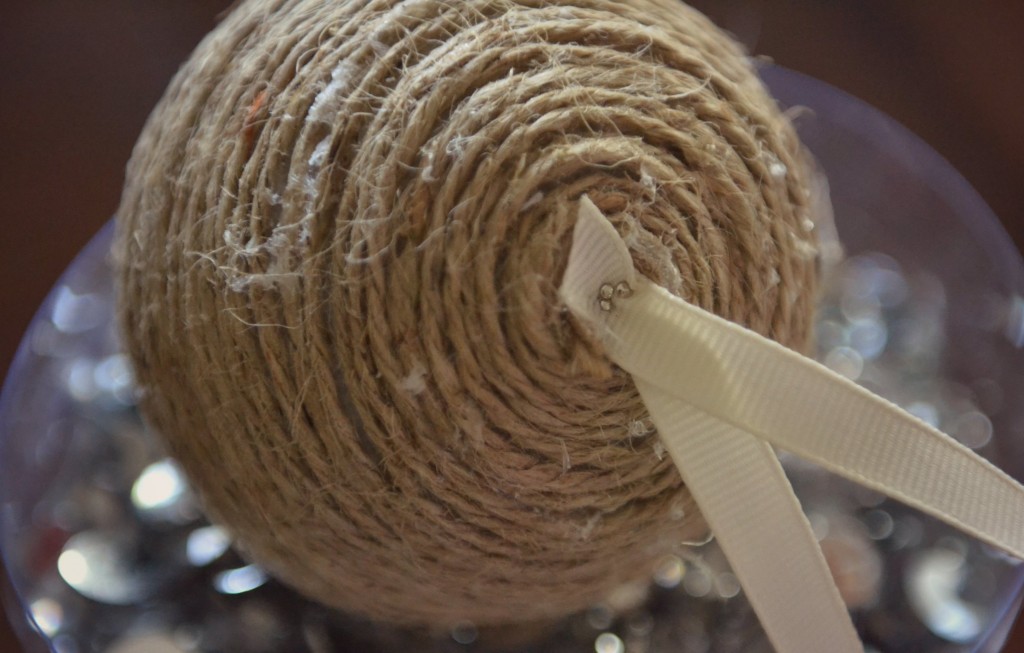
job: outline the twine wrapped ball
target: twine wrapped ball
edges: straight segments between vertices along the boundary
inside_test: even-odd
[[[797,139],[738,47],[696,11],[669,0],[250,0],[243,2],[198,48],[152,115],[134,152],[119,213],[120,322],[143,394],[143,409],[197,489],[211,518],[226,526],[251,558],[289,585],[327,605],[388,623],[441,626],[469,620],[481,626],[555,618],[599,602],[624,583],[648,577],[656,560],[707,529],[663,448],[628,375],[608,362],[596,338],[571,319],[557,296],[581,196],[588,195],[624,235],[640,272],[679,296],[793,347],[804,345],[811,319],[816,264],[805,159]]]

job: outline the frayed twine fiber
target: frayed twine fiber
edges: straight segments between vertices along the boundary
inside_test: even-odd
[[[648,576],[653,561],[706,529],[669,459],[664,455],[630,379],[569,319],[557,296],[580,197],[586,192],[624,234],[640,271],[682,297],[794,347],[805,342],[812,309],[815,266],[804,159],[796,138],[737,47],[702,16],[672,0],[251,0],[242,3],[202,45],[177,77],[147,125],[134,154],[119,214],[121,326],[142,387],[145,412],[197,486],[212,517],[229,527],[251,556],[289,584],[331,606],[398,624],[505,623],[558,617],[598,601],[623,583]]]

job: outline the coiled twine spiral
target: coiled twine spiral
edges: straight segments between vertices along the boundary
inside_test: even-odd
[[[435,626],[470,620],[482,626],[547,619],[587,607],[624,583],[648,576],[655,560],[706,530],[626,374],[608,363],[596,339],[569,318],[557,295],[581,195],[587,194],[625,235],[639,271],[686,299],[792,346],[802,346],[810,324],[816,263],[804,156],[792,130],[735,45],[700,14],[672,0],[247,0],[206,39],[176,78],[141,135],[130,164],[119,219],[121,326],[144,396],[144,413],[184,467],[212,517],[227,526],[251,557],[287,583],[328,605],[394,624]]]

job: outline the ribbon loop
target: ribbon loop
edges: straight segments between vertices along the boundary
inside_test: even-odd
[[[1013,555],[1024,558],[1024,488],[1000,470],[947,435],[825,367],[770,340],[679,299],[636,273],[627,247],[607,218],[584,196],[560,295],[573,314],[599,334],[612,361],[630,373],[673,460],[711,527],[776,649],[785,653],[862,650],[815,539],[771,446],[777,446],[927,513]],[[608,292],[622,283],[629,287],[629,293]]]

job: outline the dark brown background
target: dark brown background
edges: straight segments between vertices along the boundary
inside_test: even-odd
[[[6,0],[0,10],[0,254],[0,371],[5,370],[29,319],[62,269],[116,208],[124,165],[142,122],[175,69],[230,0]],[[831,83],[870,102],[909,126],[948,158],[972,182],[1000,216],[1020,248],[1024,241],[1024,1],[969,2],[962,0],[705,0],[693,2],[763,56]],[[0,653],[16,653],[20,650],[0,618]],[[1016,631],[1006,651],[1024,652],[1024,625]]]

